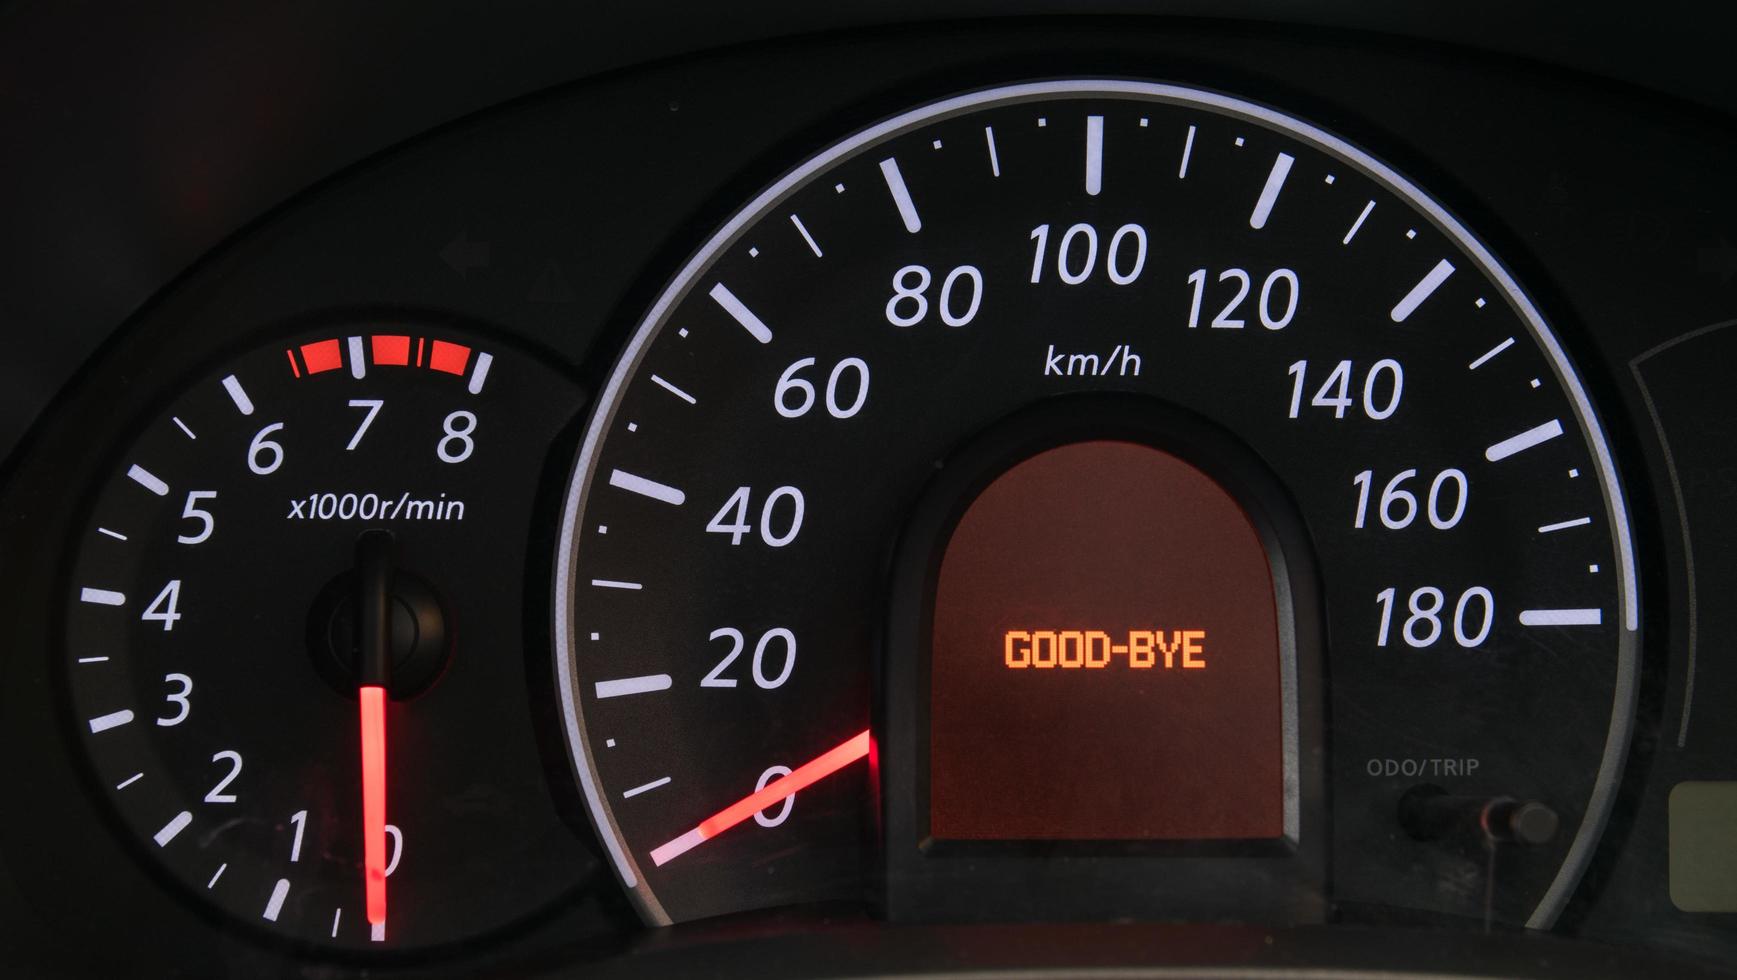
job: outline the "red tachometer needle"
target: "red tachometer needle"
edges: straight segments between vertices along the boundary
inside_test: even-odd
[[[870,732],[865,730],[846,742],[828,751],[754,793],[710,816],[693,829],[651,851],[651,857],[655,865],[661,866],[707,840],[720,834],[758,812],[774,805],[854,762],[867,756],[870,749]]]
[[[386,920],[386,758],[385,689],[377,684],[359,687],[363,790],[364,868],[367,919],[372,926],[383,926]]]
[[[366,530],[357,542],[357,671],[361,737],[363,861],[366,915],[378,939],[382,936],[387,916],[386,751],[385,710],[392,652],[391,584],[393,579],[393,537],[386,531]]]

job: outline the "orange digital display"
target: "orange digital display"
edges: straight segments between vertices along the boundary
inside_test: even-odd
[[[1157,449],[1126,442],[1092,440],[1037,453],[992,481],[969,506],[946,543],[936,581],[930,642],[929,795],[930,836],[943,840],[1253,840],[1284,836],[1284,733],[1278,612],[1269,558],[1255,526],[1231,494],[1199,468]]]
[[[1205,658],[1206,630],[1130,630],[1123,634],[1124,642],[1116,643],[1108,632],[1094,630],[1010,630],[1005,633],[1003,644],[1005,666],[1014,669],[1099,669],[1120,662],[1132,669],[1203,669],[1207,666]]]

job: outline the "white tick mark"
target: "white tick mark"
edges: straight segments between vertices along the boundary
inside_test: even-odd
[[[1407,293],[1392,309],[1390,316],[1393,323],[1402,323],[1451,276],[1455,269],[1452,263],[1446,259],[1442,259],[1416,284]]]
[[[478,352],[472,374],[467,385],[467,390],[474,395],[479,394],[483,391],[492,363],[492,354],[485,352]],[[359,379],[365,375],[359,370],[362,363],[359,353],[354,355],[353,362],[358,367],[358,371],[353,374]],[[359,338],[351,339],[359,342]]]
[[[879,167],[904,227],[908,233],[916,233],[921,230],[922,224],[913,199],[895,158],[889,157],[879,161]]]
[[[654,674],[596,682],[594,686],[596,697],[602,699],[668,690],[672,685],[672,680],[669,674]]]
[[[1237,136],[1234,141],[1234,145],[1238,147],[1242,147],[1245,145],[1245,141],[1243,137]]]
[[[624,791],[623,798],[631,798],[669,784],[671,781],[671,777],[663,777],[658,779]]]
[[[290,888],[290,882],[286,879],[279,879],[276,883],[262,915],[266,920],[275,922],[279,917]]]
[[[1510,336],[1469,364],[1469,370],[1477,369],[1513,345],[1516,340]]]
[[[1343,238],[1341,244],[1349,245],[1375,206],[1375,201],[1369,200]]]
[[[1327,174],[1324,179],[1324,184],[1330,185],[1334,184],[1336,179],[1333,174]]]
[[[609,478],[609,486],[675,506],[681,506],[685,501],[685,493],[680,489],[619,469],[614,469]]]
[[[1486,459],[1491,462],[1498,462],[1563,435],[1564,429],[1559,419],[1553,419],[1490,446],[1485,452]]]
[[[230,375],[221,380],[222,385],[228,393],[239,412],[244,415],[251,415],[255,407],[235,375]]]
[[[158,496],[165,496],[169,493],[170,489],[167,483],[145,469],[141,466],[135,464],[127,471],[127,476],[136,483]]]
[[[697,404],[695,397],[679,387],[655,374],[649,376],[652,382],[681,400],[691,405]]]
[[[764,344],[772,340],[773,334],[769,327],[723,284],[719,282],[712,287],[708,295],[758,342]]]
[[[942,140],[937,139],[932,142],[932,148],[936,150],[942,149],[943,145]]]
[[[1276,158],[1249,220],[1250,227],[1257,230],[1265,227],[1295,159],[1290,155],[1281,151]]]
[[[1595,608],[1575,608],[1573,609],[1548,609],[1522,610],[1519,615],[1521,624],[1530,627],[1568,626],[1596,626],[1602,624],[1602,610]]]
[[[1104,134],[1104,117],[1100,115],[1087,116],[1085,159],[1085,191],[1090,196],[1096,196],[1101,193]]]
[[[759,251],[756,247],[749,247],[749,254],[751,258],[757,258]]]
[[[159,847],[165,847],[187,827],[192,821],[192,814],[188,811],[181,811],[156,832],[153,839]]]
[[[134,719],[134,714],[131,710],[123,709],[115,712],[90,719],[88,725],[91,733],[99,733],[131,723]]]
[[[820,247],[800,220],[796,214],[792,213],[790,219],[794,226],[816,257],[822,257],[823,253]]]

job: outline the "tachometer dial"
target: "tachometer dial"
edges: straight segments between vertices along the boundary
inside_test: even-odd
[[[530,719],[523,584],[536,488],[549,445],[581,400],[572,382],[530,356],[448,327],[379,322],[320,330],[244,356],[191,384],[127,446],[108,485],[98,488],[71,577],[65,653],[75,722],[101,785],[145,852],[197,896],[260,928],[307,942],[393,951],[460,940],[524,917],[574,885],[587,860],[552,804]]]
[[[1347,142],[1273,110],[1204,91],[1135,82],[1062,80],[986,91],[923,107],[853,136],[804,162],[738,212],[674,278],[631,339],[594,414],[570,485],[556,582],[558,670],[575,767],[620,876],[655,923],[816,897],[862,894],[878,831],[893,900],[929,875],[955,889],[945,914],[1016,900],[1029,913],[1320,917],[1328,907],[1393,906],[1531,925],[1551,923],[1578,879],[1611,802],[1634,695],[1637,598],[1629,531],[1611,456],[1581,380],[1533,302],[1483,245],[1431,196]],[[1437,829],[1524,811],[1499,861]],[[1207,905],[1183,885],[1206,861],[1246,876]],[[1105,909],[1075,896],[1135,895]],[[1139,859],[1099,864],[1106,845]]]

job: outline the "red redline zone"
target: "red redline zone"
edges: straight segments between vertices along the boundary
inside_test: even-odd
[[[431,369],[454,375],[463,375],[472,350],[466,346],[439,340],[432,341],[428,364]]]
[[[341,346],[338,340],[332,339],[301,345],[300,350],[307,374],[311,375],[341,368],[342,364]]]
[[[374,364],[384,366],[409,366],[410,337],[401,335],[376,335],[371,338],[372,359]]]
[[[464,376],[472,362],[473,347],[448,341],[404,335],[373,335],[368,338],[367,350],[370,362],[375,366],[420,367],[456,376]],[[340,338],[333,338],[306,343],[285,351],[294,378],[300,378],[343,368],[346,360],[346,346]]]

